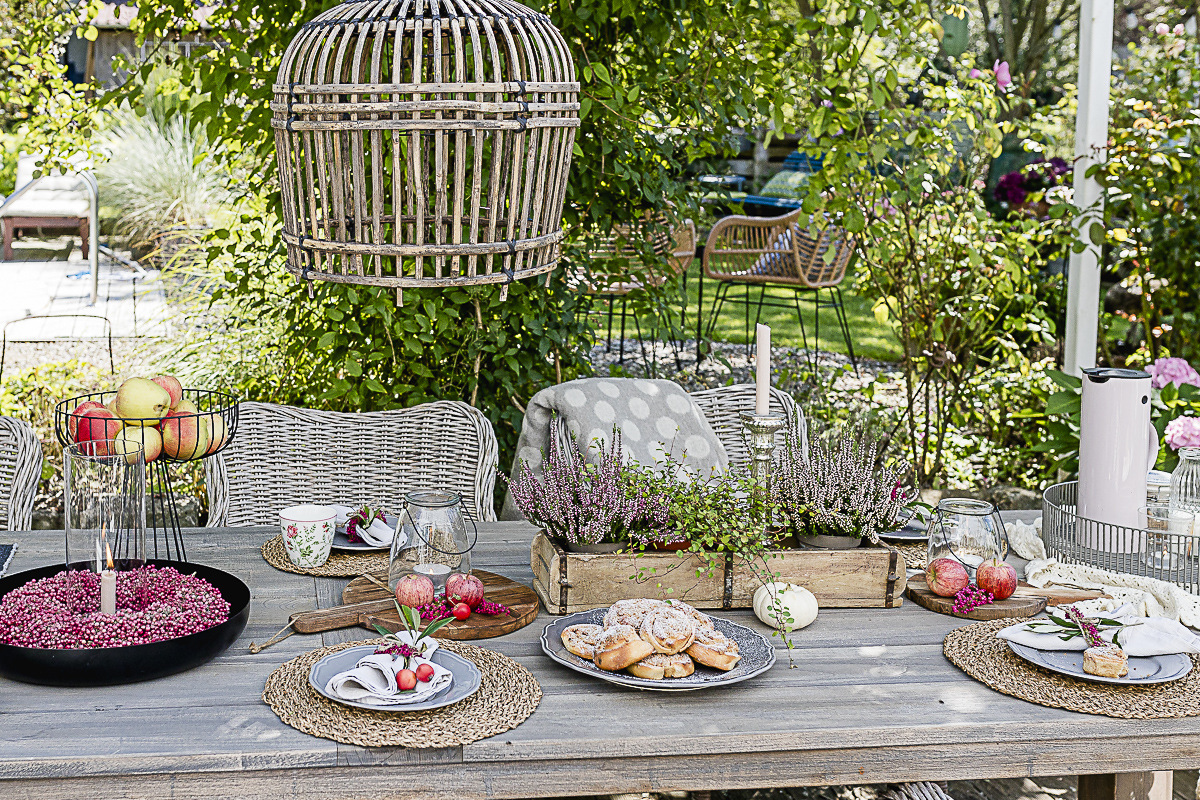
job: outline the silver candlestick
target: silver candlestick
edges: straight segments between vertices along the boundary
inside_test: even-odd
[[[749,412],[742,412],[740,416],[743,424],[743,434],[751,453],[751,474],[764,496],[769,496],[771,488],[772,463],[775,446],[775,433],[787,425],[786,417],[781,414],[772,414],[760,415]]]

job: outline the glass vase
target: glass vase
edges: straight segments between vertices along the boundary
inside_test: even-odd
[[[927,563],[931,563],[938,558],[951,558],[963,564],[973,580],[976,567],[984,561],[993,558],[1004,558],[1005,553],[1003,524],[994,506],[984,501],[962,498],[947,498],[939,502],[934,518],[929,527]]]
[[[1178,452],[1178,463],[1171,476],[1168,504],[1172,510],[1185,511],[1200,515],[1200,448],[1183,447]]]
[[[401,529],[393,541],[390,558],[388,578],[389,588],[394,592],[399,580],[409,574],[421,574],[431,579],[436,593],[443,593],[446,580],[452,573],[469,574],[471,569],[471,552],[478,537],[477,528],[473,538],[469,538],[460,495],[451,491],[437,490],[412,491],[405,496],[405,507],[400,514]]]
[[[103,571],[111,561],[115,570],[135,569],[145,563],[145,466],[143,450],[138,442],[125,440],[90,441],[64,446],[64,502],[65,564],[68,569]]]

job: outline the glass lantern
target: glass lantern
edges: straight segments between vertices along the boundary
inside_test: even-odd
[[[1177,510],[1200,514],[1200,448],[1184,447],[1178,451],[1178,463],[1170,479],[1169,503],[1172,510]]]
[[[453,573],[469,574],[471,569],[471,552],[478,538],[478,532],[473,520],[474,537],[468,537],[465,511],[460,494],[446,490],[423,490],[406,493],[404,507],[399,516],[401,528],[392,545],[388,576],[388,587],[394,592],[399,580],[409,574],[420,574],[430,578],[437,594],[444,591],[446,579]]]
[[[939,502],[934,518],[929,527],[927,563],[931,563],[938,558],[949,557],[963,564],[973,580],[976,567],[986,560],[993,558],[1004,558],[1007,550],[1003,524],[994,506],[984,501],[962,498],[947,498]]]
[[[132,570],[145,564],[145,462],[141,444],[135,441],[120,439],[111,441],[88,441],[64,446],[64,496],[65,562],[68,569],[100,572],[111,564],[115,570]]]

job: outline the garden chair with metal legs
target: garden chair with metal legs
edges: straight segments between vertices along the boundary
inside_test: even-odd
[[[624,364],[624,345],[629,296],[634,292],[662,286],[671,277],[681,274],[683,282],[683,301],[681,309],[681,328],[686,317],[687,305],[686,283],[688,270],[695,255],[697,235],[694,223],[689,218],[669,227],[661,215],[656,230],[646,233],[640,225],[616,225],[611,235],[601,239],[590,254],[593,259],[609,260],[618,257],[637,259],[642,251],[634,242],[644,236],[650,236],[653,252],[666,257],[667,270],[663,275],[650,271],[645,282],[631,276],[623,279],[606,276],[609,280],[581,276],[581,281],[589,293],[608,301],[607,345],[606,352],[611,352],[615,308],[619,300],[621,316],[620,322],[621,348],[618,363]],[[647,360],[638,318],[635,313],[634,322],[642,352],[643,362]]]
[[[699,303],[702,309],[704,277],[717,281],[718,286],[712,302],[707,329],[703,327],[697,312],[697,339],[711,335],[725,302],[744,306],[747,348],[750,340],[750,308],[756,306],[755,323],[759,322],[763,307],[795,308],[805,348],[815,370],[820,331],[819,325],[821,308],[833,309],[856,374],[858,367],[840,288],[854,249],[854,237],[833,225],[828,226],[814,238],[809,235],[806,217],[798,210],[779,217],[761,218],[732,215],[719,220],[708,235],[702,263]],[[812,292],[815,315],[814,348],[810,349],[801,309],[801,295]],[[765,296],[767,288],[783,288],[793,290],[792,303]],[[742,298],[730,297],[730,288],[739,284],[746,288]],[[760,289],[757,302],[751,296],[754,285]],[[828,299],[822,299],[822,291],[828,292]]]

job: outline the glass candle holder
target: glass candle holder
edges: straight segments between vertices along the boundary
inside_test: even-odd
[[[430,578],[437,593],[444,591],[446,579],[453,573],[469,574],[471,569],[471,552],[479,535],[476,528],[474,538],[469,539],[460,495],[452,491],[429,490],[409,492],[405,498],[405,508],[400,514],[401,530],[393,541],[388,572],[389,588],[394,592],[399,580],[409,574],[419,574]]]
[[[65,564],[68,569],[102,571],[107,567],[110,557],[115,570],[135,569],[145,563],[145,466],[143,450],[138,442],[126,440],[87,441],[64,446],[64,500]]]
[[[1194,518],[1194,512],[1162,503],[1144,505],[1138,509],[1140,526],[1147,532],[1145,539],[1144,563],[1154,569],[1164,571],[1174,571],[1181,567],[1184,559],[1191,554]]]
[[[987,559],[1005,557],[1003,524],[993,504],[984,501],[962,498],[947,498],[939,502],[934,518],[929,527],[927,563],[931,563],[938,558],[951,558],[962,563],[973,579],[977,566]]]

